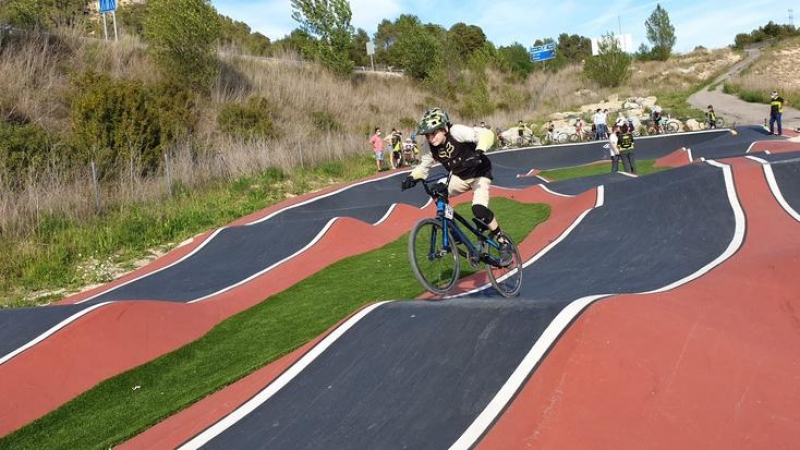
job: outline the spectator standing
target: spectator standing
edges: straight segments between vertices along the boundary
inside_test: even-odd
[[[601,125],[602,114],[600,108],[597,108],[594,114],[592,119],[593,123],[593,128],[595,132],[595,139],[600,141],[603,131]]]
[[[602,130],[603,138],[607,140],[609,132],[608,123],[608,110],[607,108],[602,111],[601,116],[600,122],[602,126]]]
[[[373,148],[376,164],[379,173],[383,168],[383,151],[384,147],[382,138],[381,137],[381,132],[380,127],[375,127],[374,133],[370,139],[370,142]]]
[[[402,133],[395,128],[392,128],[391,134],[385,139],[389,145],[391,154],[390,161],[392,169],[400,167],[402,156],[401,152],[402,148]]]
[[[620,132],[620,126],[615,125],[609,135],[609,145],[608,145],[611,162],[612,163],[611,172],[618,172],[619,168],[620,152],[618,144]]]
[[[634,139],[632,134],[632,130],[628,129],[627,123],[620,128],[621,135],[620,133],[618,144],[620,157],[625,171],[636,175],[635,157],[634,152]]]
[[[715,129],[717,128],[716,121],[716,115],[712,105],[709,105],[706,114],[706,120],[709,129]]]
[[[770,134],[776,134],[774,131],[776,122],[777,124],[777,135],[782,135],[782,117],[783,107],[785,102],[783,98],[779,96],[777,91],[773,91],[771,94],[770,113],[769,128],[770,126]]]

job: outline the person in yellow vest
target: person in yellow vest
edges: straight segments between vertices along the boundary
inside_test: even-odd
[[[625,171],[634,174],[636,173],[634,149],[634,139],[632,133],[627,124],[623,124],[620,129],[621,133],[618,144],[620,155],[623,165]]]
[[[709,129],[715,129],[717,128],[716,121],[716,115],[712,105],[709,105],[706,114],[706,120]]]
[[[777,135],[782,135],[782,117],[783,107],[785,102],[783,98],[778,95],[777,91],[773,91],[771,94],[770,113],[770,119],[769,124],[770,130],[770,134],[775,134],[774,126],[777,122]]]

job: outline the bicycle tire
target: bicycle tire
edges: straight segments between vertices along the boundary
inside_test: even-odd
[[[680,126],[678,122],[672,121],[668,121],[665,125],[664,127],[665,133],[670,134],[676,133],[680,130]]]
[[[508,298],[517,296],[521,290],[522,282],[523,261],[517,247],[506,234],[504,235],[512,249],[512,261],[508,266],[502,267],[493,265],[489,263],[486,264],[487,274],[494,288],[504,297]],[[493,247],[488,246],[488,256],[493,259],[498,260],[500,259],[499,251]]]
[[[724,118],[718,117],[716,119],[716,127],[719,128],[724,128],[726,125]]]
[[[414,225],[409,236],[408,253],[410,264],[415,277],[422,286],[430,292],[439,295],[444,295],[454,287],[460,275],[460,267],[458,251],[446,251],[443,247],[443,225],[441,220],[428,218],[421,220]]]
[[[568,141],[572,143],[578,142],[580,141],[580,137],[578,134],[574,133],[569,135],[568,136]]]
[[[569,138],[569,136],[567,133],[561,132],[557,135],[557,141],[559,144],[563,144],[568,142]]]

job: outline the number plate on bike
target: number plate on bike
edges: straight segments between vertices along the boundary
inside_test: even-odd
[[[452,206],[448,204],[445,205],[444,214],[445,218],[449,219],[453,219],[454,215],[454,210]]]

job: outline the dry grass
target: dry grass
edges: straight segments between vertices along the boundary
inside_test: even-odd
[[[757,93],[766,99],[771,91],[776,90],[791,104],[796,103],[800,96],[800,77],[797,73],[800,62],[800,37],[786,40],[774,47],[764,49],[761,58],[748,69],[733,77],[729,82],[736,91],[742,92]]]
[[[369,155],[368,137],[375,125],[387,130],[394,126],[407,133],[424,108],[436,105],[449,109],[455,122],[465,122],[457,114],[457,106],[438,99],[406,78],[376,73],[358,73],[350,80],[343,80],[312,64],[303,63],[296,55],[285,54],[274,60],[238,56],[233,49],[223,49],[224,68],[209,98],[198,99],[203,108],[193,142],[176,143],[171,163],[172,180],[192,188],[219,178],[232,179],[277,166],[289,174],[293,169],[359,154]],[[70,74],[97,68],[115,77],[136,79],[148,83],[156,81],[158,76],[137,38],[125,37],[119,42],[65,38],[57,49],[46,40],[34,40],[0,56],[0,83],[7,88],[0,91],[0,110],[6,116],[18,112],[53,132],[68,133]],[[568,110],[606,98],[616,92],[598,88],[583,77],[581,65],[570,66],[557,74],[536,72],[523,83],[514,82],[495,72],[488,75],[493,101],[504,106],[481,120],[504,129],[520,120],[542,123],[551,112]],[[88,167],[77,173],[66,173],[53,168],[47,173],[32,174],[21,192],[0,189],[0,234],[21,233],[34,229],[43,212],[77,218],[95,213],[95,198]],[[654,85],[666,85],[676,82],[692,85],[718,71],[722,64],[731,64],[729,51],[698,52],[662,63],[635,64],[630,83],[615,91],[621,96],[649,95]],[[241,140],[222,135],[217,128],[217,113],[224,104],[243,103],[253,96],[267,98],[274,109],[278,137],[267,140]],[[148,179],[121,175],[119,183],[102,187],[102,205],[112,207],[132,201],[157,201],[168,194],[164,176]]]

